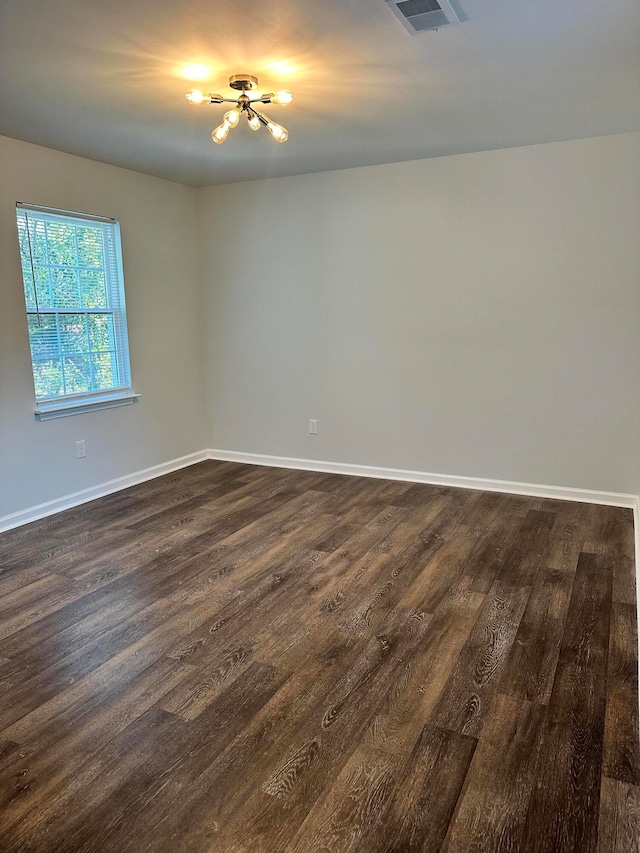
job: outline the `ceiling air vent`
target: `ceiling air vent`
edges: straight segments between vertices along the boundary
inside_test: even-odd
[[[461,19],[448,0],[385,0],[392,10],[411,34],[437,29],[453,24],[461,24]]]

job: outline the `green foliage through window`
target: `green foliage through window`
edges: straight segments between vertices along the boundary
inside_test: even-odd
[[[89,396],[114,389],[130,388],[130,377],[118,224],[114,222],[19,205],[17,209],[17,221],[36,399],[41,402],[74,395]]]

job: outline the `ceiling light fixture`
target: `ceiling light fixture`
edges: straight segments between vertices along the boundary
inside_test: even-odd
[[[211,135],[212,140],[217,144],[222,144],[226,139],[230,130],[238,125],[243,114],[246,116],[250,129],[256,131],[263,125],[267,128],[277,142],[285,142],[288,138],[288,131],[283,127],[255,108],[255,104],[274,104],[286,106],[292,102],[293,96],[289,90],[284,90],[251,97],[247,94],[258,86],[258,78],[248,74],[237,74],[229,77],[229,86],[242,93],[234,98],[226,98],[217,94],[207,94],[197,89],[192,89],[187,92],[185,97],[190,104],[215,104],[230,103],[235,105],[225,113],[222,124],[215,128]]]

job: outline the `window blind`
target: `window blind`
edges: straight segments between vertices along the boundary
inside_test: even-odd
[[[115,220],[73,212],[58,211],[18,202],[16,212],[36,401],[71,400],[88,401],[114,391],[130,391],[131,385],[119,225]]]

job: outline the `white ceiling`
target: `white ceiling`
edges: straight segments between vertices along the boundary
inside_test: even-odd
[[[411,37],[382,0],[99,0],[0,0],[0,133],[87,157],[195,185],[304,173],[628,131],[640,130],[640,7],[635,0],[458,0],[469,20],[461,25]],[[289,128],[290,140],[279,146],[264,130],[254,134],[243,124],[232,131],[225,145],[215,146],[208,136],[226,109],[220,106],[189,106],[183,95],[192,86],[230,96],[228,75],[245,71],[260,76],[261,91],[289,87],[296,97],[291,107],[270,106],[266,112]],[[195,81],[184,71],[189,62],[210,66],[206,80]]]

